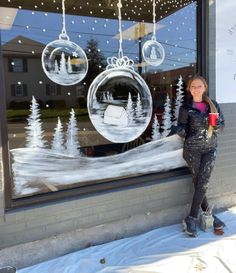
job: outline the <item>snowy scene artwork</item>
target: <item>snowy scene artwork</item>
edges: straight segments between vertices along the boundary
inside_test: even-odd
[[[172,125],[173,126],[177,126],[177,122],[179,113],[180,106],[182,105],[184,97],[183,80],[181,74],[178,79],[177,87],[176,92],[176,97],[174,101],[173,111],[173,115],[171,112],[172,112],[172,104],[171,102],[168,94],[166,95],[166,99],[164,105],[164,111],[162,115],[162,119],[161,124],[156,114],[154,114],[152,125],[152,130],[151,137],[152,141],[154,141],[164,137],[166,137],[170,134]]]
[[[158,66],[162,64],[165,58],[165,51],[163,47],[160,43],[155,40],[149,40],[145,42],[142,48],[142,54],[144,59],[149,65],[154,66]]]
[[[41,60],[43,69],[48,78],[54,82],[61,85],[68,86],[81,82],[86,75],[88,70],[88,62],[87,57],[83,49],[75,43],[71,42],[66,30],[65,9],[65,0],[62,0],[62,30],[58,40],[55,40],[46,45],[42,53]]]
[[[176,135],[150,142],[120,154],[103,157],[87,157],[82,155],[70,156],[63,152],[58,152],[53,149],[41,148],[21,148],[10,150],[13,157],[14,189],[14,193],[16,197],[29,195],[33,193],[38,193],[46,190],[56,191],[64,185],[72,185],[92,181],[100,181],[104,180],[151,173],[173,169],[185,166],[185,162],[182,157],[182,139]]]
[[[128,68],[113,68],[105,71],[98,75],[92,83],[89,89],[87,103],[88,110],[90,119],[97,131],[107,139],[115,143],[123,143],[131,141],[135,139],[141,135],[147,127],[151,119],[152,113],[152,100],[149,88],[143,79],[134,71]]]
[[[59,116],[55,125],[53,137],[51,143],[45,140],[45,134],[42,123],[39,105],[33,96],[30,109],[30,114],[27,120],[26,133],[26,147],[11,149],[14,197],[16,198],[42,192],[55,191],[65,188],[65,187],[87,183],[94,181],[101,182],[107,179],[121,178],[126,177],[165,171],[185,166],[186,164],[182,157],[182,152],[183,140],[177,135],[167,136],[170,132],[170,127],[175,123],[178,116],[178,110],[182,103],[183,93],[182,82],[182,77],[180,77],[177,84],[178,88],[174,108],[174,119],[171,115],[171,106],[169,96],[166,97],[165,108],[161,124],[155,114],[153,118],[151,141],[142,145],[122,153],[108,156],[96,157],[89,157],[81,152],[78,127],[79,121],[76,120],[75,111],[71,109],[68,122],[64,129]],[[93,96],[92,104],[98,112],[103,108],[104,116],[104,129],[107,124],[115,128],[119,128],[120,134],[124,133],[127,138],[127,127],[138,130],[138,124],[143,125],[150,113],[145,107],[151,103],[148,99],[148,94],[136,94],[129,89],[128,98],[122,97],[123,93],[112,92],[111,87],[104,92],[98,92],[99,96]],[[127,86],[118,78],[123,87]],[[133,117],[130,124],[130,116]]]
[[[47,45],[43,51],[42,56],[42,66],[44,71],[49,78],[54,82],[58,84],[67,86],[76,84],[83,80],[87,73],[88,67],[88,61],[85,53],[82,48],[73,42],[66,40],[60,39],[51,42]]]

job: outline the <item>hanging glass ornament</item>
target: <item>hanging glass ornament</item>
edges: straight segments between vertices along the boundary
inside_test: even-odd
[[[99,133],[111,142],[122,143],[131,141],[139,137],[146,129],[150,121],[152,114],[152,100],[149,88],[146,83],[140,75],[134,71],[134,62],[126,56],[123,56],[122,45],[121,14],[121,0],[117,3],[119,14],[119,32],[120,36],[118,57],[110,57],[106,60],[108,64],[106,70],[97,76],[89,87],[87,103],[89,116],[94,126]]]
[[[42,58],[41,58],[43,70],[50,80],[58,84],[67,86],[69,85],[73,85],[81,81],[86,76],[88,69],[88,62],[87,57],[85,53],[82,48],[75,43],[70,41],[70,39],[66,32],[65,21],[65,0],[62,0],[63,20],[63,26],[61,34],[59,35],[59,39],[51,42],[45,47],[42,53]]]
[[[165,55],[165,51],[163,47],[160,43],[156,41],[156,24],[155,19],[156,15],[155,10],[156,5],[155,0],[153,0],[153,34],[152,39],[145,42],[142,48],[142,53],[143,57],[146,62],[147,63],[152,66],[158,66],[164,61]]]

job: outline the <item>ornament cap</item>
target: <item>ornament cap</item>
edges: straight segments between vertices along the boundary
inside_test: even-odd
[[[61,40],[65,40],[69,41],[70,40],[69,36],[65,33],[61,33],[59,36],[60,41]]]
[[[122,4],[121,3],[117,3],[117,7],[120,8],[122,8]]]

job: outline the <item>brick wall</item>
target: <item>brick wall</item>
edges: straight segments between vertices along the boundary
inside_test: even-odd
[[[212,180],[211,184],[210,193],[215,196],[216,195],[226,195],[224,196],[230,195],[236,192],[236,182],[235,184],[236,176],[236,141],[235,137],[236,133],[236,124],[235,113],[236,104],[225,104],[221,105],[222,110],[224,114],[226,121],[226,126],[223,134],[219,138],[219,142],[218,155],[216,164],[214,172],[211,180]]]
[[[147,214],[151,212],[155,212],[169,209],[176,206],[183,206],[189,201],[191,190],[191,184],[188,176],[173,180],[164,180],[159,183],[152,183],[146,186],[132,187],[121,190],[115,190],[108,193],[102,193],[85,197],[81,197],[76,200],[58,202],[54,204],[41,206],[36,206],[32,208],[21,209],[6,213],[4,219],[0,223],[0,246],[4,247],[34,240],[41,239],[77,229],[82,229],[131,217],[137,214]],[[172,223],[176,221],[176,216],[173,220],[169,219],[156,220],[156,226]]]

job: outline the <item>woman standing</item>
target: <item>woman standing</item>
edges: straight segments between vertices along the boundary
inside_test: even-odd
[[[217,102],[211,100],[206,94],[208,86],[205,79],[200,76],[195,76],[189,80],[187,87],[190,97],[190,99],[183,104],[180,109],[178,121],[178,134],[184,138],[183,156],[189,167],[193,177],[194,191],[190,212],[183,222],[185,228],[185,232],[189,235],[195,237],[197,236],[197,220],[200,207],[204,211],[210,208],[207,201],[206,194],[210,177],[215,163],[217,143],[217,132],[224,127],[224,120],[223,115]],[[209,125],[209,113],[218,113],[218,118],[215,126]],[[214,228],[218,229],[222,228],[226,225],[214,215]]]

